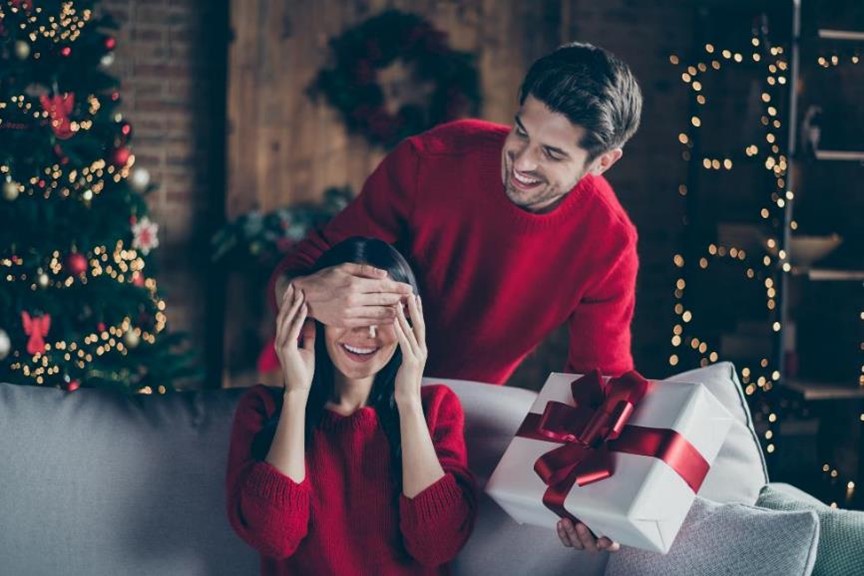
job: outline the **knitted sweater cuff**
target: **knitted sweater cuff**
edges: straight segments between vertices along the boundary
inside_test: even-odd
[[[446,519],[454,508],[462,508],[464,500],[464,494],[452,473],[445,473],[445,475],[418,494],[413,498],[409,498],[403,494],[400,497],[401,514],[404,520],[411,524],[427,524]]]
[[[259,462],[253,468],[247,479],[247,486],[252,494],[256,495],[270,502],[274,505],[284,509],[298,508],[308,506],[310,493],[310,484],[307,476],[300,484],[294,481],[267,462]]]

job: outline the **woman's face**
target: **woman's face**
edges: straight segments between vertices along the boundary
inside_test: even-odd
[[[326,348],[335,368],[348,379],[354,380],[372,377],[380,371],[390,360],[395,352],[398,342],[394,327],[390,325],[382,325],[373,330],[358,327],[352,328],[339,328],[325,325],[324,331]]]

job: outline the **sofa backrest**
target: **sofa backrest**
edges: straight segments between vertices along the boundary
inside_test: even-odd
[[[227,521],[224,503],[224,475],[233,410],[242,390],[221,390],[170,394],[166,396],[128,396],[85,388],[72,393],[54,389],[0,383],[0,574],[23,576],[115,576],[123,574],[163,576],[186,576],[258,574],[258,555],[235,536]]]

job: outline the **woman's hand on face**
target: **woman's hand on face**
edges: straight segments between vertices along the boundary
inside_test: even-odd
[[[307,321],[308,309],[303,292],[291,284],[285,292],[284,299],[277,318],[277,329],[275,341],[276,352],[282,368],[285,391],[298,390],[309,391],[314,374],[315,360],[315,326],[314,321]],[[298,340],[302,332],[303,339],[302,347],[298,345]]]
[[[425,339],[425,323],[422,313],[422,303],[417,295],[412,294],[407,298],[411,324],[407,319],[404,308],[401,302],[396,306],[396,320],[394,327],[402,354],[402,362],[396,375],[394,397],[398,405],[420,401],[420,386],[428,354]]]

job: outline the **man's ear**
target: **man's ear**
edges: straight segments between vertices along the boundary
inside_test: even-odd
[[[588,172],[598,177],[614,165],[623,155],[623,150],[620,148],[616,148],[605,152],[596,158],[594,160],[589,167]]]

